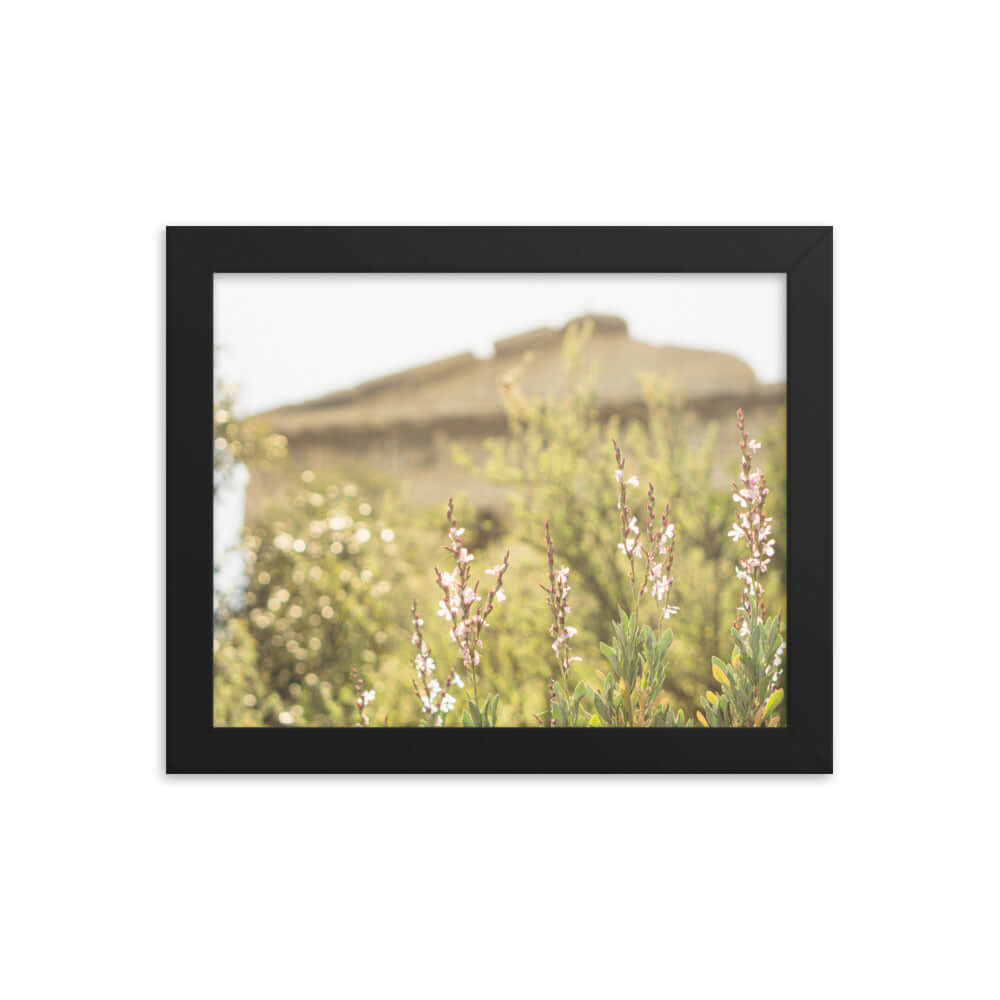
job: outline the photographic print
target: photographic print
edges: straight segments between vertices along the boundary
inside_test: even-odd
[[[215,279],[215,547],[214,722],[215,726],[336,727],[779,727],[785,723],[786,601],[785,283],[783,275],[382,275],[217,275]]]

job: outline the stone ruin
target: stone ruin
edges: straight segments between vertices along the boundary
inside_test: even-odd
[[[496,340],[492,357],[482,358],[466,352],[359,384],[355,387],[257,415],[261,425],[286,436],[294,466],[319,471],[348,470],[363,462],[377,468],[381,475],[407,484],[407,503],[438,505],[451,493],[464,492],[482,509],[504,510],[503,488],[471,477],[453,462],[450,445],[455,441],[474,457],[482,457],[484,439],[507,434],[507,406],[538,396],[563,397],[570,388],[563,347],[569,329],[591,331],[582,344],[580,360],[584,371],[595,370],[601,415],[643,419],[646,415],[638,374],[659,373],[669,377],[672,388],[695,418],[692,425],[703,428],[711,420],[732,421],[737,407],[743,407],[752,428],[774,421],[785,398],[785,383],[762,384],[748,365],[733,355],[713,351],[649,344],[631,337],[623,318],[587,314],[557,329],[546,327]],[[249,511],[282,484],[263,470],[254,470],[248,495]]]

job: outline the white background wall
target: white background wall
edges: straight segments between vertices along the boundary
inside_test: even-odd
[[[10,997],[507,996],[988,996],[996,991],[996,669],[995,384],[997,200],[995,8],[976,3],[467,4],[25,3],[6,11],[3,49],[2,392],[5,462],[0,759],[3,763],[3,978]],[[832,223],[836,225],[837,773],[831,778],[275,778],[165,779],[163,772],[163,226],[168,223],[368,223]],[[663,863],[639,870],[633,843],[658,845]]]

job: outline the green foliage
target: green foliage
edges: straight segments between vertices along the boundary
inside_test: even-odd
[[[231,482],[235,469],[239,464],[252,461],[265,465],[282,461],[287,456],[287,439],[282,435],[268,433],[253,422],[238,420],[232,412],[237,398],[234,388],[222,382],[217,382],[213,412],[214,434],[213,465],[214,478],[213,487],[216,495]]]
[[[562,399],[527,400],[508,386],[509,436],[489,443],[482,468],[459,455],[466,467],[509,489],[509,512],[499,528],[458,497],[453,515],[467,527],[461,542],[478,551],[468,585],[477,587],[480,567],[498,564],[509,547],[512,569],[503,582],[506,598],[472,677],[439,614],[415,627],[408,618],[412,599],[425,609],[437,606],[442,593],[429,568],[441,557],[441,511],[404,511],[392,489],[358,469],[350,481],[308,469],[292,470],[282,438],[232,419],[231,400],[221,396],[216,419],[217,485],[247,456],[253,469],[285,463],[286,489],[255,510],[244,527],[242,545],[247,587],[222,603],[216,621],[215,719],[217,725],[352,725],[369,712],[372,725],[452,725],[673,726],[705,725],[782,725],[784,691],[777,685],[775,660],[783,653],[779,618],[753,623],[745,634],[730,628],[741,588],[733,572],[739,546],[725,538],[733,503],[726,479],[735,463],[719,463],[717,427],[691,423],[691,414],[663,380],[645,379],[646,412],[626,422],[600,412],[593,376],[573,358],[588,332],[581,329],[569,338],[570,393]],[[619,551],[624,526],[609,443],[613,436],[623,442],[630,458],[624,477],[640,470],[667,500],[678,537],[668,599],[681,609],[664,632],[663,607],[648,602],[649,584]],[[780,531],[784,522],[784,428],[782,422],[761,435],[769,448],[770,510]],[[553,537],[573,583],[571,630],[554,602]],[[418,687],[413,654],[432,645],[444,670],[435,689],[430,668]],[[782,606],[784,545],[781,537],[768,579],[768,604]],[[549,599],[538,596],[548,559]],[[730,636],[734,647],[728,662],[717,658]],[[573,654],[558,638],[573,633]],[[547,539],[542,526],[551,518],[553,534]],[[351,668],[365,678],[360,692]]]
[[[583,700],[589,693],[593,699],[593,691],[583,682],[578,683],[571,696],[567,694],[559,680],[553,680],[550,686],[550,700],[552,720],[556,727],[568,728],[585,727],[591,725],[592,714],[583,708]]]
[[[785,691],[776,685],[784,644],[781,632],[780,615],[764,620],[759,618],[757,601],[750,598],[754,623],[741,632],[737,627],[731,630],[734,647],[731,661],[727,663],[717,657],[712,657],[712,673],[719,686],[716,690],[709,690],[700,700],[699,722],[708,727],[773,727],[780,724],[780,709]]]
[[[730,478],[735,464],[719,465],[718,425],[699,423],[664,378],[642,377],[646,413],[624,425],[618,416],[603,417],[598,404],[595,373],[585,371],[578,360],[579,345],[588,335],[584,329],[569,337],[566,359],[571,391],[563,398],[527,399],[508,387],[509,435],[487,442],[485,463],[478,464],[456,446],[455,458],[464,469],[510,490],[509,530],[520,572],[509,580],[510,612],[507,625],[517,636],[514,652],[506,646],[497,651],[506,661],[496,667],[526,679],[539,674],[525,669],[525,662],[545,662],[548,655],[541,631],[545,610],[534,611],[533,589],[544,574],[545,544],[541,526],[551,518],[561,560],[569,566],[575,582],[573,615],[584,663],[574,669],[574,680],[586,679],[600,665],[586,651],[595,649],[620,608],[631,605],[633,598],[626,564],[617,554],[620,522],[608,445],[617,436],[630,456],[629,470],[656,484],[658,494],[669,500],[678,538],[673,573],[677,581],[670,598],[682,611],[672,622],[674,666],[663,689],[672,704],[692,712],[702,691],[711,683],[710,660],[725,644],[741,588],[733,573],[736,548],[725,536],[732,513]],[[777,460],[771,502],[774,509],[784,509],[784,471]],[[772,603],[783,604],[782,565],[779,559],[769,585]],[[783,422],[772,432],[772,438],[784,441]]]
[[[481,710],[475,701],[471,693],[467,699],[467,708],[462,712],[461,721],[463,727],[478,728],[495,728],[497,723],[500,695],[494,694],[487,697]]]
[[[278,724],[278,717],[286,708],[279,697],[268,689],[256,669],[256,643],[249,635],[245,621],[233,618],[217,633],[214,642],[214,704],[215,726],[249,726]]]
[[[573,367],[575,386],[568,398],[525,400],[516,395],[508,398],[509,436],[487,442],[487,460],[481,468],[458,448],[453,449],[457,462],[471,473],[508,488],[511,509],[510,532],[517,541],[542,555],[545,543],[539,532],[545,521],[559,514],[561,519],[553,522],[558,533],[560,554],[590,599],[579,612],[586,626],[596,633],[625,601],[628,593],[624,578],[614,559],[617,512],[608,467],[596,457],[607,454],[609,434],[617,425],[616,420],[605,426],[600,417],[593,377],[584,377]]]
[[[601,691],[591,691],[598,717],[606,726],[642,727],[666,725],[668,705],[658,701],[666,679],[668,663],[667,653],[673,640],[673,633],[669,629],[660,639],[649,625],[640,624],[637,614],[630,615],[624,611],[619,611],[619,619],[613,626],[613,646],[600,642],[600,649],[610,668],[603,680]]]
[[[229,610],[241,616],[256,648],[256,673],[268,690],[277,694],[296,718],[320,725],[344,725],[353,717],[355,696],[349,670],[361,665],[380,689],[377,677],[383,670],[402,665],[400,649],[408,637],[405,609],[406,582],[413,569],[406,543],[396,538],[397,512],[386,498],[380,508],[363,497],[357,484],[337,485],[306,470],[299,479],[302,484],[249,520],[243,534],[248,581],[241,606]]]

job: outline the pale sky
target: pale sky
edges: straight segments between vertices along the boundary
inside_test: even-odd
[[[652,343],[728,351],[749,363],[762,382],[785,380],[785,274],[714,275],[661,274],[643,275],[568,274],[564,275],[258,275],[222,274],[215,277],[215,336],[218,373],[240,387],[238,410],[241,416],[317,396],[375,377],[465,351],[489,357],[494,340],[543,326],[561,327],[568,319],[588,311],[623,316],[633,337]]]

